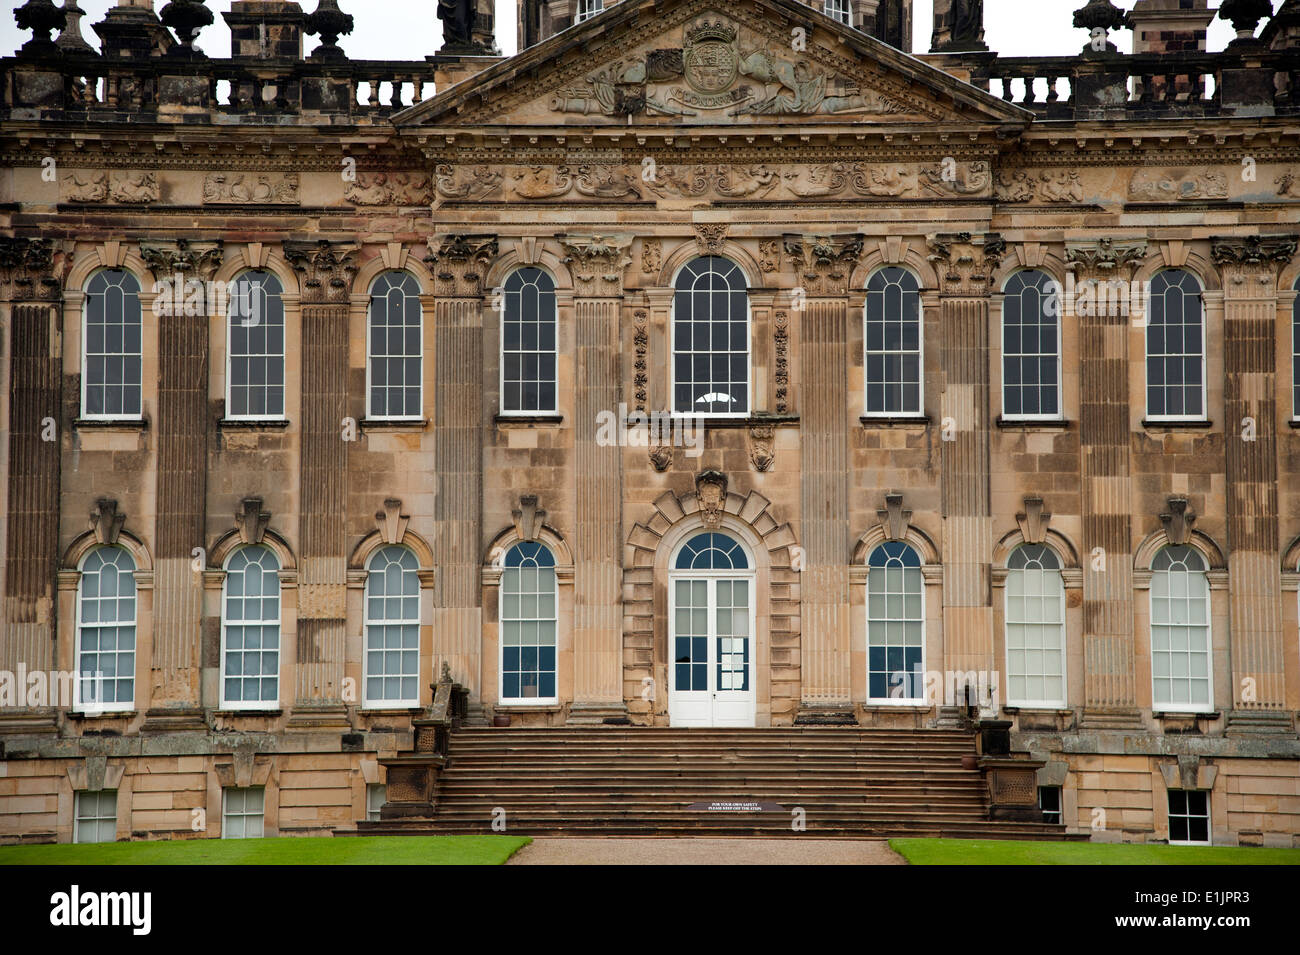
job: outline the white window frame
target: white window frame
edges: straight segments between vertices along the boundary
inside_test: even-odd
[[[74,816],[73,843],[82,844],[105,844],[117,841],[116,836],[118,813],[118,790],[103,790],[97,791],[79,790],[74,793]],[[94,823],[97,831],[111,819],[113,827],[113,837],[109,839],[83,839],[84,832],[82,827],[84,823]],[[96,808],[97,816],[83,810],[83,802],[89,796],[97,802]],[[104,809],[102,805],[104,798],[111,795],[113,810],[113,816],[103,815]]]
[[[222,839],[250,839],[266,837],[265,820],[265,806],[266,786],[251,786],[249,787],[224,787],[222,791]],[[258,812],[247,812],[247,800],[258,792],[261,796],[261,806]],[[260,834],[253,836],[247,834],[247,819],[259,819]],[[239,811],[232,811],[229,798],[234,794],[241,794],[243,806]],[[232,819],[243,820],[243,835],[230,835]]]
[[[139,655],[139,588],[135,581],[135,574],[139,572],[138,564],[131,552],[119,544],[94,548],[82,558],[80,563],[75,612],[76,625],[74,654],[75,668],[73,679],[75,690],[75,712],[95,714],[132,712],[135,708]],[[82,698],[81,660],[82,656],[82,632],[86,627],[82,620],[82,604],[84,596],[85,565],[93,555],[106,550],[120,551],[130,561],[133,586],[133,616],[129,624],[133,632],[132,667],[132,696],[130,701],[106,703],[101,701],[85,702]],[[114,621],[113,627],[127,626],[126,621]],[[122,656],[121,651],[114,650],[116,656]],[[92,629],[101,629],[96,625]],[[97,650],[96,654],[104,652]]]
[[[925,371],[925,306],[923,297],[924,286],[919,277],[912,270],[901,265],[885,265],[872,271],[863,287],[865,296],[862,311],[862,354],[863,358],[862,387],[863,416],[869,419],[924,419],[926,414]],[[874,353],[869,350],[868,319],[871,296],[870,283],[879,273],[892,268],[906,272],[916,283],[918,300],[917,333],[918,348],[916,354],[918,363],[917,406],[916,411],[870,411],[869,406],[869,389],[871,385],[869,367],[869,360],[873,354],[894,355],[907,354],[902,351],[885,351]]]
[[[502,561],[502,573],[498,586],[498,618],[499,626],[497,662],[497,691],[498,705],[503,708],[522,708],[559,705],[559,682],[560,673],[559,650],[560,639],[559,610],[559,582],[558,563],[554,548],[542,541],[525,542],[516,540],[506,549]],[[505,585],[506,575],[510,570],[517,569],[506,566],[505,561],[512,550],[523,543],[537,543],[550,554],[552,562],[551,570],[554,586],[554,614],[552,618],[535,617],[526,619],[539,623],[552,622],[555,627],[555,695],[548,697],[507,697],[504,692],[505,664],[504,657],[506,648],[505,637],[506,614],[505,609],[506,589]]]
[[[928,656],[927,637],[927,584],[924,571],[925,563],[921,552],[908,541],[881,541],[872,547],[866,557],[866,581],[863,585],[865,593],[866,649],[866,702],[868,706],[916,707],[928,709],[931,705],[925,682]],[[919,563],[915,569],[921,581],[919,621],[905,619],[878,621],[885,623],[896,622],[904,625],[919,622],[921,638],[920,676],[922,683],[919,697],[875,697],[871,695],[871,628],[872,624],[870,578],[873,572],[885,570],[889,568],[871,568],[870,561],[876,550],[890,543],[901,543],[912,551]],[[915,679],[914,674],[908,674],[908,680]]]
[[[823,13],[829,17],[846,26],[852,26],[852,6],[850,0],[824,0]]]
[[[1057,422],[1065,420],[1063,382],[1063,328],[1061,303],[1063,294],[1059,281],[1044,269],[1020,269],[1007,278],[1002,287],[998,335],[1000,369],[1002,418],[1007,421],[1034,421]],[[1046,276],[1048,281],[1048,294],[1054,294],[1058,298],[1055,318],[1056,332],[1056,381],[1055,385],[1057,412],[1053,414],[1008,413],[1006,369],[1007,353],[1005,349],[1006,339],[1006,311],[1007,287],[1015,277],[1027,272],[1038,272]],[[1026,353],[1018,352],[1018,357],[1026,357]]]
[[[754,414],[754,359],[752,303],[749,293],[748,278],[743,268],[726,255],[702,255],[694,257],[682,265],[673,276],[672,284],[673,300],[669,318],[669,400],[671,417],[685,419],[691,418],[712,419],[746,419]],[[745,325],[747,388],[746,402],[748,408],[743,412],[721,412],[679,411],[676,406],[676,342],[678,279],[682,271],[700,259],[712,257],[722,259],[734,267],[746,284],[743,290],[745,300],[746,318]]]
[[[103,268],[95,271],[86,281],[81,311],[81,360],[80,415],[83,420],[92,421],[142,421],[144,414],[143,360],[144,342],[144,306],[139,297],[143,294],[143,287],[138,277],[127,268]],[[141,350],[138,356],[141,361],[141,381],[139,385],[140,411],[134,414],[88,413],[87,407],[88,373],[89,356],[88,319],[90,286],[97,277],[108,272],[121,272],[130,277],[136,284],[136,298],[140,305]],[[127,357],[129,353],[122,352],[121,357]]]
[[[366,377],[365,395],[366,418],[373,421],[411,422],[424,420],[425,341],[424,336],[424,310],[419,279],[409,272],[398,269],[389,269],[379,274],[371,283],[367,293],[365,329]],[[371,337],[373,318],[373,305],[376,287],[386,276],[399,275],[408,277],[415,282],[417,291],[414,297],[420,312],[418,326],[419,332],[418,360],[419,364],[419,389],[416,412],[412,414],[394,415],[375,415],[372,405],[373,391],[372,385],[373,369],[375,358],[371,348]],[[384,361],[395,356],[385,355]]]
[[[1169,845],[1192,846],[1209,846],[1213,845],[1212,800],[1212,792],[1208,790],[1200,790],[1166,789],[1166,798],[1167,821],[1169,830]],[[1194,792],[1203,793],[1205,798],[1206,840],[1174,840],[1172,819],[1177,818],[1188,820],[1188,827],[1190,836],[1190,820],[1203,818],[1198,814],[1174,814],[1170,805],[1170,796],[1175,792],[1181,792],[1187,794]]]
[[[558,414],[559,398],[558,364],[559,348],[559,325],[557,284],[552,274],[538,266],[522,266],[512,270],[501,285],[502,302],[499,326],[500,332],[499,353],[498,396],[499,414],[503,417],[520,417],[524,418]],[[553,307],[551,318],[554,328],[553,350],[549,353],[555,358],[554,401],[551,407],[532,410],[509,410],[506,406],[506,338],[505,329],[509,307],[509,297],[511,293],[506,290],[511,277],[528,268],[535,268],[551,282],[550,296]],[[545,355],[544,351],[520,351],[515,354],[528,354]]]
[[[1044,548],[1056,559],[1058,565],[1054,570],[1061,584],[1061,592],[1059,601],[1061,670],[1060,677],[1062,694],[1060,699],[1018,699],[1012,696],[1012,669],[1010,660],[1011,648],[1010,631],[1012,625],[1028,625],[1026,621],[1012,621],[1010,613],[1011,579],[1013,574],[1022,574],[1026,572],[1024,568],[1010,568],[1011,555],[1008,556],[1007,576],[1003,583],[1003,620],[1004,664],[1006,668],[1006,705],[1029,709],[1062,709],[1067,706],[1068,686],[1067,678],[1068,662],[1068,628],[1066,618],[1067,603],[1063,571],[1064,561],[1055,549],[1043,543]],[[1036,546],[1020,544],[1012,553],[1026,546]],[[1045,626],[1041,623],[1034,626]]]
[[[400,545],[387,545],[374,552],[367,561],[365,584],[363,590],[363,710],[413,709],[419,707],[420,629],[420,604],[421,596],[418,573],[419,562],[413,551]],[[415,698],[392,700],[384,699],[372,699],[369,694],[369,679],[371,675],[369,668],[371,626],[409,626],[414,624],[416,631],[416,649]],[[370,606],[372,565],[391,546],[405,551],[414,560],[416,569],[412,572],[416,580],[416,616],[413,621],[404,619],[400,622],[372,619],[369,614]],[[398,650],[402,653],[411,652],[407,650]]]
[[[276,670],[276,698],[272,700],[229,700],[226,695],[227,663],[229,641],[228,631],[231,624],[228,618],[227,607],[230,563],[240,552],[251,549],[263,549],[275,559],[277,580],[284,567],[275,551],[266,544],[237,547],[226,559],[223,569],[221,596],[221,636],[219,680],[220,684],[219,696],[220,709],[228,711],[246,710],[255,711],[272,711],[280,709],[283,692],[284,641],[283,624],[283,589],[282,582],[277,585],[277,618],[273,621],[259,619],[256,625],[260,627],[274,625],[277,631]],[[245,626],[249,621],[242,621],[236,625]],[[259,657],[264,650],[258,650]]]
[[[581,23],[603,12],[604,8],[603,0],[578,0],[574,24]]]
[[[1201,561],[1206,591],[1205,600],[1205,645],[1207,692],[1207,702],[1203,704],[1162,703],[1157,697],[1155,665],[1156,653],[1174,653],[1183,651],[1157,651],[1154,647],[1154,631],[1157,624],[1155,618],[1155,575],[1169,571],[1152,569],[1148,595],[1148,648],[1151,673],[1152,707],[1155,712],[1178,713],[1198,713],[1213,712],[1215,708],[1214,662],[1213,597],[1209,579],[1210,562],[1200,550],[1189,544],[1185,546]],[[1161,624],[1165,626],[1179,626],[1190,629],[1187,625]],[[1163,551],[1173,545],[1165,545],[1157,554]]]
[[[387,785],[383,783],[366,784],[366,821],[380,821],[382,807],[387,801]]]
[[[232,366],[234,358],[232,336],[233,332],[231,312],[234,306],[234,295],[229,296],[226,313],[225,360],[225,419],[231,421],[282,421],[286,419],[288,392],[287,381],[288,321],[285,313],[283,283],[276,274],[268,269],[247,269],[240,272],[230,284],[232,290],[238,287],[238,283],[249,275],[261,273],[275,279],[280,286],[279,296],[281,305],[280,309],[283,322],[281,326],[282,348],[278,355],[282,380],[279,386],[281,410],[280,414],[235,414],[233,408],[233,384]],[[242,358],[263,357],[270,359],[274,357],[270,352],[262,356],[241,355]],[[262,292],[268,299],[272,293]]]
[[[1151,414],[1150,397],[1150,364],[1151,356],[1150,347],[1152,294],[1146,296],[1146,313],[1143,317],[1143,404],[1145,420],[1152,422],[1203,422],[1209,420],[1207,370],[1208,312],[1205,302],[1205,285],[1196,274],[1185,268],[1172,268],[1159,270],[1156,275],[1168,272],[1182,272],[1189,276],[1197,287],[1197,294],[1200,304],[1200,318],[1201,340],[1200,347],[1201,381],[1200,386],[1201,414],[1164,415]],[[1164,352],[1161,357],[1175,357],[1170,353]],[[1169,387],[1167,382],[1159,386],[1163,388]]]

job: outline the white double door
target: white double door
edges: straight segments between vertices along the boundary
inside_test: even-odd
[[[716,573],[696,572],[670,579],[669,650],[669,724],[684,727],[751,727],[755,725],[756,703],[754,671],[754,590],[752,578]]]

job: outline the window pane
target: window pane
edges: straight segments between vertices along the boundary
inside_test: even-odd
[[[674,376],[673,411],[680,413],[711,414],[748,414],[750,365],[747,284],[739,267],[724,258],[709,256],[697,259],[685,266],[677,277],[673,324]]]
[[[368,415],[378,418],[419,418],[422,413],[422,316],[418,281],[408,273],[395,272],[382,274],[372,286],[369,312]]]
[[[904,269],[889,267],[877,271],[868,279],[864,335],[865,398],[867,414],[904,415],[920,413],[921,373],[921,319],[919,284],[912,274]]]
[[[112,269],[97,272],[86,285],[83,367],[83,414],[87,416],[139,416],[142,405],[142,376],[141,372],[142,312],[139,298],[140,286],[135,277],[126,271]]]
[[[538,268],[515,269],[506,280],[502,305],[502,411],[507,412],[554,412],[556,354],[556,299],[554,283],[548,274]]]

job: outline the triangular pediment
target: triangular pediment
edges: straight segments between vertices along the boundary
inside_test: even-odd
[[[994,126],[1026,126],[1032,114],[793,0],[623,0],[611,8],[396,115],[393,122],[404,128],[593,126],[771,126],[775,124],[907,127],[940,124],[954,130]]]

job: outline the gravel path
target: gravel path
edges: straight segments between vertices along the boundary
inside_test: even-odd
[[[513,856],[507,865],[674,865],[707,864],[739,865],[902,865],[906,862],[882,841],[851,840],[734,838],[538,838]]]

